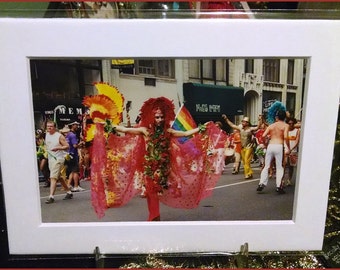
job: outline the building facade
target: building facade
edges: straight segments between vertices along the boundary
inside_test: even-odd
[[[118,87],[124,94],[127,100],[132,100],[137,109],[141,107],[143,101],[152,96],[166,96],[175,101],[175,104],[186,102],[182,87],[186,83],[193,83],[219,87],[240,87],[244,89],[244,96],[243,113],[235,116],[235,122],[245,115],[250,117],[252,123],[256,123],[259,114],[265,114],[272,103],[276,101],[281,101],[292,115],[299,119],[301,118],[305,81],[306,59],[299,59],[295,58],[289,59],[285,58],[259,59],[254,59],[155,59],[148,62],[144,60],[136,60],[133,68],[127,72],[125,69],[112,69],[108,68],[104,73],[109,74],[106,80]],[[211,87],[210,95],[214,95],[214,87]]]
[[[165,96],[173,100],[177,110],[183,102],[189,105],[194,94],[201,95],[202,100],[198,99],[197,104],[191,104],[191,112],[199,121],[220,120],[221,114],[226,114],[237,122],[244,116],[250,117],[252,124],[256,124],[258,115],[265,113],[271,104],[277,100],[282,102],[294,117],[300,119],[303,103],[306,59],[284,59],[280,58],[264,59],[252,58],[246,59],[232,58],[224,59],[137,59],[99,60],[31,60],[31,73],[34,108],[37,115],[47,114],[51,117],[60,119],[65,122],[72,120],[80,119],[84,109],[81,104],[83,96],[95,94],[94,82],[103,81],[115,86],[123,93],[126,102],[130,100],[132,105],[130,112],[132,122],[137,116],[144,101],[151,97]],[[243,100],[234,95],[232,91],[238,91],[242,89]],[[190,82],[193,86],[190,94],[186,93],[186,87]],[[228,112],[228,108],[234,107],[236,102],[237,108]],[[206,117],[202,116],[202,112],[206,108]]]

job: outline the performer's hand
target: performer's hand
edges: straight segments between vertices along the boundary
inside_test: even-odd
[[[226,121],[228,121],[229,120],[227,116],[224,114],[223,113],[222,118]]]
[[[206,124],[210,122],[208,122],[204,124],[199,124],[197,128],[199,133],[203,133],[206,129],[207,128]]]

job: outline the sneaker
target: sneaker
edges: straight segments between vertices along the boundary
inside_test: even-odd
[[[251,175],[252,174],[248,175],[244,178],[247,180],[248,179],[252,179],[254,177]]]
[[[55,202],[54,198],[50,197],[44,202],[47,204],[51,204]]]
[[[262,191],[264,189],[265,185],[263,184],[259,184],[261,185],[258,185],[257,191]]]
[[[71,189],[72,192],[76,192],[85,191],[85,189],[79,186],[78,187],[72,188]]]
[[[67,193],[63,200],[68,200],[73,198],[73,194],[71,193]]]
[[[287,185],[285,186],[292,186],[292,183],[290,179],[287,179],[285,184]]]
[[[276,192],[279,194],[285,194],[285,192],[282,187],[278,187],[277,189],[276,187]]]

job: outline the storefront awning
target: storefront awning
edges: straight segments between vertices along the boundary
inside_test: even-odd
[[[244,89],[240,87],[226,86],[213,85],[194,83],[183,83],[183,90],[185,105],[196,121],[201,122],[205,120],[209,120],[220,119],[222,114],[226,114],[228,116],[242,115],[244,106]]]

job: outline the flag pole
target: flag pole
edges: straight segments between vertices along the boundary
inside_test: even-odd
[[[180,98],[178,93],[177,91],[177,95],[179,107],[181,107],[182,106]]]
[[[184,105],[183,103],[182,105],[179,101],[179,104],[181,104],[180,107],[175,116],[174,120],[171,125],[171,129],[172,128],[174,123],[177,118],[177,117],[179,114]]]

